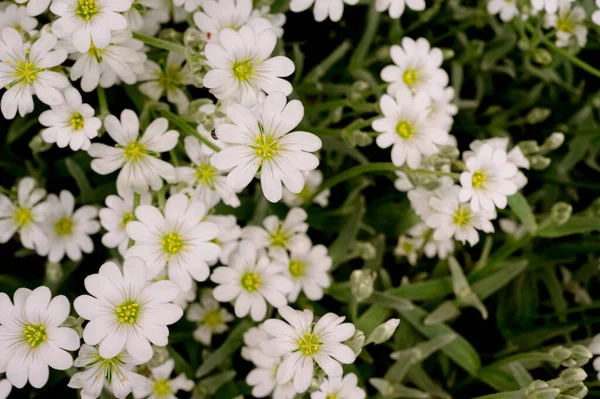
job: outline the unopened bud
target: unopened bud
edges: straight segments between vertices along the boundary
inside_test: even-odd
[[[537,64],[544,65],[549,65],[552,61],[552,57],[551,53],[547,50],[543,48],[538,48],[533,51],[533,59]]]
[[[420,181],[420,185],[422,185],[426,190],[431,191],[432,191],[440,187],[440,183],[439,178],[432,176],[423,176]]]
[[[38,134],[33,137],[29,143],[29,146],[33,153],[39,153],[44,152],[50,149],[53,145],[52,143],[48,143],[42,139],[41,134]]]
[[[592,352],[586,347],[582,345],[575,345],[570,348],[572,353],[572,357],[577,361],[577,367],[581,367],[588,363],[593,356]]]
[[[358,330],[355,330],[355,332],[353,336],[348,340],[344,342],[344,344],[350,347],[354,353],[358,356],[362,351],[362,349],[365,344],[365,339],[366,339],[365,335],[362,331]]]
[[[563,392],[562,394],[567,396],[567,398],[581,399],[585,397],[588,393],[588,389],[584,383],[580,382],[574,386],[564,391]]]
[[[527,115],[526,118],[526,122],[529,124],[536,124],[544,122],[550,115],[551,114],[551,110],[547,108],[534,107]]]
[[[361,302],[368,298],[372,295],[374,288],[374,282],[376,278],[377,274],[375,271],[369,270],[354,270],[351,275],[350,282],[351,280],[351,291],[355,299],[359,302]]]
[[[539,146],[537,142],[533,140],[527,140],[525,141],[519,142],[518,145],[525,156],[526,155],[530,155],[537,154],[540,150]]]
[[[441,147],[440,146],[439,153],[440,155],[446,158],[450,159],[455,160],[459,157],[460,153],[460,152],[457,147],[449,145],[445,145]]]
[[[562,346],[558,346],[550,350],[548,353],[553,363],[560,363],[564,361],[569,358],[570,358],[571,354],[571,350]]]
[[[557,397],[560,393],[560,389],[556,388],[544,388],[533,392],[526,396],[526,399],[556,399]]]
[[[549,384],[555,386],[560,387],[561,385],[569,388],[575,385],[580,382],[584,381],[587,377],[587,373],[583,369],[577,367],[569,368],[561,372],[559,378],[552,381],[557,382],[556,380],[560,380],[561,383]]]
[[[51,283],[55,284],[61,281],[64,274],[60,263],[47,262],[45,266],[45,280]]]
[[[352,137],[351,141],[355,143],[355,145],[359,147],[363,147],[368,146],[372,144],[374,140],[372,136],[371,136],[366,133],[359,130],[356,130],[352,132]]]
[[[544,151],[550,151],[554,150],[558,148],[564,143],[564,138],[565,140],[564,134],[560,132],[553,132],[546,140],[542,145],[541,150]]]
[[[176,30],[172,28],[168,28],[166,29],[162,29],[158,35],[159,38],[163,40],[174,42],[178,42],[182,39],[182,34]]]
[[[371,260],[375,258],[377,252],[375,248],[371,242],[367,242],[359,241],[355,244],[356,251],[358,252],[359,257],[360,257],[364,260]]]
[[[569,219],[572,213],[572,206],[565,202],[557,202],[552,206],[551,213],[551,219],[554,224],[558,225],[562,225],[566,223]]]
[[[454,58],[455,54],[455,52],[453,49],[449,48],[444,48],[440,50],[442,50],[443,58],[444,60],[448,60]]]
[[[374,331],[370,334],[365,344],[373,343],[376,344],[380,344],[388,340],[392,337],[398,326],[401,320],[397,319],[389,319],[388,321],[376,327]]]
[[[453,161],[447,158],[440,155],[442,154],[434,154],[429,157],[427,162],[437,170],[441,169],[442,167],[451,165],[452,162]]]
[[[84,336],[83,335],[83,329],[82,325],[85,320],[86,319],[80,318],[82,317],[76,318],[72,316],[68,316],[65,320],[61,325],[61,327],[65,327],[73,329],[77,332],[80,337]]]
[[[547,168],[550,164],[551,162],[550,158],[545,157],[541,155],[534,155],[530,160],[530,164],[533,170],[543,170]]]
[[[388,46],[382,46],[376,51],[375,55],[376,59],[380,61],[387,61],[391,60],[390,51],[390,47]]]
[[[153,355],[149,362],[148,361],[147,366],[151,368],[156,367],[165,363],[170,357],[168,350],[166,347],[162,347],[153,345],[152,347],[153,351]]]

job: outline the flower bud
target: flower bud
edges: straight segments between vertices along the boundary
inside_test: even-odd
[[[344,342],[344,344],[350,347],[357,356],[362,352],[362,349],[365,344],[365,335],[362,331],[358,330],[355,330],[355,332],[353,336],[348,340]]]
[[[147,366],[151,368],[156,367],[165,363],[170,357],[168,350],[166,347],[161,347],[153,345],[152,347],[153,351],[153,356],[149,362],[148,361]]]
[[[562,399],[580,399],[585,398],[588,392],[588,389],[584,383],[580,382],[574,386],[564,391],[563,390],[563,395],[566,397]]]
[[[528,155],[537,154],[540,150],[539,146],[537,142],[533,140],[525,140],[527,141],[522,141],[518,143],[518,145],[523,153],[523,154]]]
[[[547,50],[543,48],[536,48],[533,52],[533,59],[537,64],[544,65],[549,65],[552,61],[552,57],[551,53]]]
[[[50,149],[53,145],[52,143],[48,143],[43,140],[41,136],[41,134],[38,134],[33,137],[29,143],[29,146],[33,153],[39,153],[44,152]]]
[[[548,137],[542,145],[541,148],[542,151],[551,151],[556,149],[560,147],[564,142],[565,138],[564,139],[564,134],[560,132],[554,132]]]
[[[556,388],[543,388],[535,391],[526,396],[526,399],[556,399],[559,394],[560,394],[560,390]]]
[[[559,225],[563,225],[568,221],[571,216],[572,212],[572,206],[565,202],[558,202],[553,205],[551,212],[551,219],[554,224]]]
[[[460,152],[455,146],[447,145],[443,145],[445,146],[440,147],[439,152],[440,155],[444,157],[449,159],[454,160],[458,159]]]
[[[433,154],[428,158],[427,162],[437,170],[441,169],[442,167],[451,165],[452,162],[453,161],[445,157],[440,154]]]
[[[397,319],[389,319],[388,321],[376,327],[374,331],[370,334],[365,344],[373,343],[376,344],[380,344],[388,340],[392,337],[398,326],[401,320]]]
[[[570,348],[572,353],[572,357],[577,361],[577,367],[581,367],[588,363],[593,356],[592,352],[586,347],[582,345],[575,345]]]
[[[390,51],[390,47],[388,46],[382,46],[376,51],[375,56],[378,61],[389,61],[391,60]]]
[[[443,48],[442,51],[443,56],[444,60],[448,60],[451,59],[455,57],[455,52],[453,49],[449,48]]]
[[[367,242],[360,241],[356,242],[355,247],[358,253],[359,257],[360,257],[364,260],[371,260],[375,258],[376,256],[376,252],[377,252],[375,248],[371,242]]]
[[[373,292],[374,288],[374,282],[377,276],[377,272],[370,270],[354,270],[351,275],[350,282],[351,280],[351,290],[352,294],[357,301],[361,302],[370,297]]]
[[[530,160],[530,164],[533,170],[543,170],[547,168],[550,165],[551,161],[550,159],[541,155],[534,155]]]
[[[45,266],[45,281],[46,281],[52,284],[58,284],[62,279],[64,274],[60,263],[47,262]]]
[[[560,363],[566,360],[571,357],[571,350],[562,346],[558,346],[556,347],[551,349],[548,353],[551,359],[551,362],[556,363]]]
[[[538,124],[543,122],[549,117],[551,113],[551,109],[545,108],[536,107],[532,109],[531,109],[529,113],[527,115],[525,119],[528,124]]]
[[[77,332],[80,337],[84,336],[83,335],[83,329],[82,324],[86,320],[80,317],[76,318],[72,316],[68,316],[66,320],[62,323],[61,327],[65,327],[73,329]]]

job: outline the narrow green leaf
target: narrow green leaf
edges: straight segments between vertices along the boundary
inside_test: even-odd
[[[423,369],[420,364],[415,364],[410,367],[408,371],[407,378],[411,381],[418,387],[424,391],[428,392],[431,396],[436,397],[442,399],[452,399],[452,396],[447,392],[442,389]]]
[[[507,262],[498,265],[498,271],[479,280],[472,284],[473,292],[482,300],[484,300],[499,290],[513,279],[524,271],[527,267],[528,261],[524,259],[512,262]]]
[[[540,276],[549,293],[552,304],[558,315],[559,321],[566,321],[566,312],[568,305],[563,293],[563,288],[555,273],[554,268],[544,268],[539,271]]]
[[[202,393],[202,394],[213,395],[222,387],[226,384],[230,383],[235,378],[236,374],[236,370],[228,370],[223,372],[206,378],[199,381],[197,384],[196,390]]]
[[[80,191],[81,201],[84,204],[90,204],[94,202],[94,196],[92,188],[87,177],[84,172],[78,164],[68,157],[65,161],[66,167],[69,173],[74,179]]]
[[[380,305],[392,309],[400,311],[401,310],[409,310],[414,308],[414,305],[409,301],[403,298],[396,296],[391,295],[384,292],[373,291],[372,295],[364,302],[375,305]]]
[[[185,359],[176,351],[171,347],[167,347],[170,357],[174,360],[175,368],[176,373],[184,373],[189,379],[193,378],[193,369]]]
[[[361,196],[356,202],[356,211],[348,216],[342,227],[339,235],[329,248],[329,255],[332,259],[333,263],[333,270],[342,261],[348,252],[350,247],[354,242],[360,228],[360,224],[363,218],[366,209],[364,197]]]
[[[573,216],[564,224],[559,226],[553,225],[539,229],[538,232],[538,237],[555,238],[576,234],[580,234],[595,231],[600,231],[600,218],[596,217],[578,216]]]
[[[519,219],[531,234],[535,235],[538,227],[536,222],[535,217],[529,204],[527,200],[522,194],[520,192],[508,197],[508,204],[513,211]]]
[[[17,140],[26,133],[34,126],[39,123],[37,118],[33,118],[25,119],[22,117],[17,117],[10,125],[6,137],[6,145],[9,145]]]
[[[356,322],[355,325],[357,329],[363,331],[367,335],[371,333],[375,328],[391,317],[392,311],[388,308],[379,305],[375,305],[368,308],[359,318]]]

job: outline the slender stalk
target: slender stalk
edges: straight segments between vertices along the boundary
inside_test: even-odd
[[[191,126],[184,121],[178,116],[169,111],[161,109],[158,109],[157,112],[168,120],[179,129],[183,134],[191,135],[196,137],[203,143],[215,151],[220,151],[220,148],[208,139],[202,136]]]
[[[362,36],[351,58],[349,68],[351,72],[360,68],[366,60],[369,49],[374,39],[378,29],[381,14],[375,8],[375,1],[372,1],[367,15],[366,25]]]
[[[105,91],[102,87],[98,86],[97,89],[98,98],[100,111],[100,115],[101,119],[111,114],[109,110]]]
[[[185,52],[185,48],[183,45],[172,42],[165,40],[152,37],[135,32],[132,33],[134,38],[143,42],[153,47],[154,47],[170,51],[178,52],[183,53]]]
[[[351,45],[349,41],[344,41],[328,56],[321,62],[310,71],[306,76],[303,81],[304,84],[315,83],[331,69],[335,64],[341,60],[350,49]]]
[[[305,114],[317,113],[318,112],[326,111],[341,107],[344,107],[348,105],[348,101],[344,99],[334,100],[314,105],[306,108]]]
[[[404,171],[407,173],[428,174],[427,175],[443,176],[450,177],[456,180],[460,180],[460,174],[458,173],[443,172],[434,170],[430,170],[414,169],[404,168]]]

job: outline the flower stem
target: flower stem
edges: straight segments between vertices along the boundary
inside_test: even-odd
[[[134,38],[143,42],[153,47],[154,47],[170,51],[184,53],[186,48],[182,45],[165,40],[152,37],[145,35],[139,33],[133,32],[133,36]]]
[[[345,54],[349,51],[351,45],[349,41],[344,41],[328,56],[310,71],[306,76],[303,81],[304,84],[315,83],[329,71],[337,62],[343,58]]]
[[[197,137],[200,141],[212,149],[217,152],[220,151],[220,148],[208,139],[202,136],[191,126],[184,121],[178,116],[169,111],[161,109],[158,109],[157,112],[178,128],[181,132],[185,134],[190,135]]]
[[[97,89],[98,98],[100,111],[100,118],[103,120],[106,116],[110,115],[110,111],[109,110],[105,91],[102,87],[98,86]]]
[[[440,176],[445,176],[450,177],[456,180],[460,180],[460,174],[458,173],[440,172],[442,171],[428,170],[417,169],[403,168],[404,172],[409,173],[427,174],[431,175]]]
[[[366,24],[363,35],[360,40],[351,58],[349,68],[351,72],[358,69],[362,66],[366,59],[367,54],[377,32],[381,14],[375,8],[375,1],[372,1],[368,11]]]

